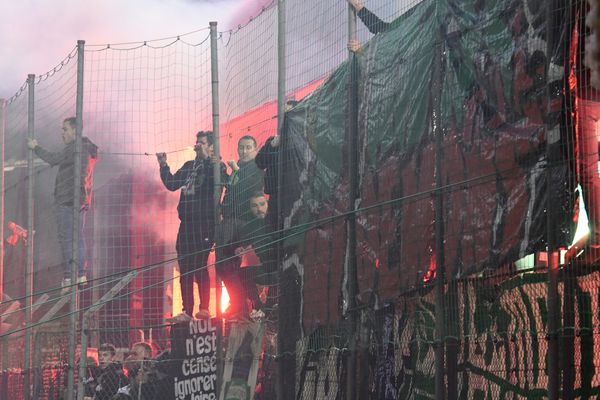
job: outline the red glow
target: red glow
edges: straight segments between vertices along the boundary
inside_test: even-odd
[[[237,139],[244,135],[253,135],[257,140],[260,147],[268,137],[276,134],[277,128],[277,101],[271,101],[248,111],[224,123],[221,127],[221,147],[220,151],[221,155],[224,160],[237,159]],[[308,84],[306,87],[299,89],[290,95],[293,99],[300,100],[315,90],[325,79],[322,78]]]
[[[230,305],[230,298],[227,290],[224,284],[222,282],[221,300],[220,305],[221,303],[221,313],[225,313],[227,309]]]
[[[8,228],[11,232],[11,236],[6,239],[7,243],[13,246],[18,242],[19,238],[23,238],[23,239],[26,244],[27,238],[27,230],[19,225],[12,221],[9,221],[8,226]]]
[[[275,135],[277,130],[277,102],[272,101],[263,104],[223,123],[221,127],[220,148],[220,154],[223,160],[232,160],[237,159],[237,141],[240,136],[251,135],[257,139],[259,146],[270,136]],[[172,299],[172,316],[182,312],[182,303],[179,279],[179,273],[174,266],[173,272]],[[315,90],[325,79],[321,78],[290,94],[293,99],[300,100]],[[216,315],[216,291],[214,268],[209,266],[209,274],[211,278],[211,300],[209,309],[212,316]],[[241,267],[252,265],[258,265],[260,262],[254,251],[249,251],[242,258]],[[230,297],[224,284],[221,293],[221,312],[225,313],[230,305]],[[165,234],[165,228],[158,231],[167,243],[176,236],[176,224],[163,224],[173,229]],[[198,311],[199,299],[197,285],[194,284],[194,300],[195,306],[193,316]],[[182,154],[180,160],[186,160],[194,157],[193,150],[189,146],[187,151]],[[215,264],[214,252],[211,252],[206,265],[210,266]],[[185,147],[186,141],[180,144]],[[149,214],[144,212],[144,216]]]
[[[432,254],[430,258],[430,263],[429,268],[425,275],[423,277],[423,282],[426,283],[436,278],[436,263],[435,254]]]
[[[544,264],[547,263],[548,259],[548,256],[546,252],[539,252],[539,262]]]

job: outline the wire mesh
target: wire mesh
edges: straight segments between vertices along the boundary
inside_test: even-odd
[[[161,183],[155,153],[164,151],[174,174],[187,160],[192,159],[196,131],[210,129],[210,56],[207,30],[191,36],[162,42],[150,42],[124,46],[89,47],[86,51],[86,76],[89,81],[84,94],[87,101],[87,133],[102,145],[101,156],[94,178],[94,261],[96,265],[92,289],[96,298],[100,298],[127,272],[137,270],[138,274],[126,291],[100,310],[96,321],[100,342],[127,348],[132,342],[152,340],[164,349],[166,337],[163,318],[182,312],[181,291],[176,281],[177,255],[175,248],[178,226],[176,197],[168,193]]]
[[[27,236],[31,239],[27,232],[27,212],[26,203],[19,200],[27,197],[27,171],[26,146],[28,102],[29,96],[26,83],[23,88],[17,94],[7,101],[4,114],[5,133],[3,138],[4,154],[2,177],[4,201],[3,219],[2,224],[8,228],[3,231],[7,238],[1,238],[4,242],[4,270],[2,294],[2,315],[1,319],[2,331],[10,330],[23,325],[24,321],[24,315],[21,309],[25,304],[22,297],[25,289],[25,281],[23,275],[26,259],[26,250],[25,245]],[[23,348],[23,338],[21,334],[17,337],[12,337],[10,341],[3,341],[1,349],[2,353],[1,362],[7,389],[20,386],[15,381],[21,374],[24,363],[22,354],[10,352],[11,345],[17,345]]]
[[[212,390],[222,381],[223,394],[240,390],[255,398],[379,398],[588,398],[598,393],[599,285],[597,229],[598,183],[597,93],[586,58],[594,26],[587,2],[464,1],[448,0],[352,2],[358,14],[358,47],[349,52],[347,2],[290,1],[286,2],[285,98],[278,98],[278,2],[269,3],[256,18],[218,36],[220,160],[210,160],[209,138],[195,132],[211,130],[213,120],[210,42],[207,29],[167,40],[86,47],[83,86],[84,173],[94,166],[93,192],[82,182],[85,251],[76,261],[61,249],[60,224],[67,222],[53,211],[62,202],[65,183],[50,154],[37,151],[34,176],[27,175],[28,88],[27,84],[4,106],[4,277],[0,307],[2,351],[1,398],[22,398],[29,377],[34,398],[65,398],[67,373],[82,360],[68,361],[68,334],[88,341],[86,375],[76,379],[90,397],[103,398],[97,387],[124,388],[134,398],[183,398],[197,392],[202,378]],[[56,152],[72,126],[63,119],[76,115],[76,52],[72,52],[55,69],[35,79],[35,136],[40,146]],[[189,344],[215,341],[217,321],[201,318],[204,309],[216,316],[216,270],[225,283],[223,341],[214,359],[193,358],[204,350]],[[88,282],[67,287],[78,287],[77,326],[69,329],[65,272],[75,262]],[[33,352],[29,372],[23,359],[24,307],[30,297],[33,304]],[[25,293],[25,239],[34,240],[34,294]],[[34,179],[35,232],[27,232],[27,179]],[[184,311],[190,316],[189,330],[167,319]],[[357,127],[357,150],[351,155],[353,124]],[[221,380],[211,381],[217,363],[223,366]],[[214,186],[216,164],[221,166],[221,185]],[[180,378],[183,364],[195,378]],[[202,201],[192,206],[187,196],[201,196]],[[278,116],[278,101],[285,102],[284,116]],[[352,194],[353,170],[359,186]],[[215,189],[221,205],[214,211]],[[348,230],[356,224],[356,242]],[[121,281],[125,287],[110,292]]]

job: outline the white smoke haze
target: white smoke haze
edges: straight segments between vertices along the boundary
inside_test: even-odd
[[[232,23],[243,23],[263,6],[260,1],[223,0],[216,1],[100,0],[90,1],[69,0],[0,2],[0,13],[5,21],[0,27],[0,56],[4,62],[0,67],[0,98],[10,99],[24,83],[29,72],[40,76],[53,69],[72,52],[78,39],[86,40],[83,130],[101,149],[95,175],[93,215],[95,236],[94,250],[87,250],[97,276],[104,275],[104,261],[115,258],[123,245],[117,238],[139,237],[140,243],[165,243],[165,259],[174,256],[174,243],[178,223],[176,211],[178,193],[168,193],[160,184],[154,151],[168,151],[173,172],[194,155],[189,146],[194,144],[196,130],[210,128],[210,78],[206,44],[198,47],[175,44],[160,50],[153,49],[93,51],[101,48],[93,45],[110,43],[112,48],[128,48],[117,43],[140,42],[181,35],[198,30],[202,31],[183,39],[196,44],[208,35],[208,21],[219,21],[218,31],[227,30]],[[76,59],[72,59],[56,73],[36,84],[35,134],[40,144],[53,151],[61,148],[60,132],[62,119],[75,115]],[[55,265],[51,274],[39,274],[43,286],[55,286],[60,279],[60,257],[55,236],[55,224],[52,209],[52,194],[56,168],[46,167],[36,180],[37,234],[38,240],[36,248],[40,258],[39,272]],[[7,108],[8,118],[20,120],[7,126],[7,152],[24,160],[26,114],[14,112],[22,102],[26,104],[26,93],[22,95]],[[17,190],[25,185],[24,180],[10,192],[14,194],[6,205],[10,215],[21,224],[26,224],[24,190]],[[170,40],[156,43],[165,46]]]
[[[219,21],[218,31],[245,26],[242,30],[230,35],[225,34],[220,42],[221,120],[222,124],[276,98],[276,9],[262,13],[274,0],[226,0],[214,1],[172,0],[168,2],[159,0],[29,0],[0,2],[0,14],[4,16],[0,31],[0,56],[4,62],[0,67],[0,98],[10,98],[24,82],[29,72],[39,76],[52,69],[72,51],[78,39],[86,40],[83,133],[100,147],[100,156],[95,175],[94,227],[106,241],[99,241],[99,248],[109,246],[112,235],[122,237],[148,234],[148,241],[164,242],[168,253],[172,253],[178,221],[176,215],[177,193],[167,193],[159,181],[155,152],[169,152],[168,160],[173,172],[195,155],[185,148],[194,144],[196,131],[210,129],[212,123],[210,103],[210,61],[208,43],[193,47],[182,42],[166,46],[170,41],[152,42],[161,50],[138,45],[143,41],[176,36],[199,30],[195,35],[181,37],[188,43],[199,43],[208,36],[208,21]],[[288,70],[288,90],[298,89],[327,74],[346,58],[345,46],[346,1],[290,0],[288,4]],[[36,85],[36,136],[42,145],[55,150],[61,148],[60,131],[62,119],[75,115],[76,60],[72,59],[60,71]],[[38,248],[41,260],[58,259],[55,240],[41,240],[42,235],[52,239],[53,215],[40,211]],[[56,169],[47,169],[37,181],[37,208],[44,211],[50,210]],[[7,144],[7,154],[18,154],[20,159],[25,157],[23,134],[8,124],[7,135],[15,138]],[[235,158],[236,137],[230,137],[221,149],[226,159]],[[114,243],[101,256],[108,258],[125,244]],[[26,127],[26,114],[19,113],[20,122],[14,126]],[[7,208],[23,209],[25,201],[21,199]],[[271,120],[275,112],[271,111],[255,121]],[[137,233],[122,232],[124,224],[130,224]],[[369,5],[376,7],[385,0],[372,0]],[[11,106],[11,114],[24,99],[20,99]],[[251,131],[259,139],[268,133]],[[14,211],[15,219],[24,217],[25,213]],[[93,46],[111,43],[111,49]],[[125,214],[129,219],[119,220]],[[252,16],[253,23],[246,24]]]
[[[0,25],[0,58],[3,62],[0,66],[0,98],[10,98],[26,80],[27,74],[32,73],[40,75],[54,68],[76,45],[77,39],[85,40],[87,44],[113,43],[141,41],[174,36],[206,27],[210,21],[217,21],[225,27],[242,2],[238,0],[199,1],[185,0],[164,1],[160,0],[51,0],[28,0],[26,1],[0,1],[0,11],[3,21]]]

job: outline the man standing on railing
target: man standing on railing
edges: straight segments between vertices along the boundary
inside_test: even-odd
[[[176,244],[180,270],[180,283],[183,306],[183,313],[177,318],[184,319],[189,319],[193,313],[194,305],[194,293],[193,284],[195,280],[199,287],[200,307],[197,318],[210,318],[209,306],[210,300],[210,282],[207,267],[207,261],[209,253],[214,243],[216,219],[214,204],[214,193],[215,187],[213,173],[214,166],[218,164],[221,170],[221,182],[226,182],[228,177],[225,164],[213,158],[213,134],[209,131],[199,131],[195,146],[196,158],[185,163],[176,173],[172,174],[168,165],[166,153],[157,153],[157,159],[160,166],[160,177],[166,188],[171,191],[181,190],[179,203],[177,208],[180,224]]]
[[[226,189],[221,208],[223,219],[218,230],[217,249],[217,268],[219,268],[220,275],[226,286],[230,297],[230,305],[227,312],[227,319],[245,319],[248,313],[246,302],[246,291],[240,276],[240,269],[241,259],[235,255],[235,251],[242,226],[253,218],[249,205],[250,197],[257,191],[262,191],[263,183],[263,173],[256,165],[254,161],[257,153],[257,144],[254,137],[249,135],[239,138],[238,147],[239,162],[227,161],[232,170]]]
[[[279,208],[278,199],[280,195],[288,202],[299,196],[298,189],[295,183],[299,180],[294,178],[293,182],[289,181],[281,182],[286,188],[278,188],[278,180],[281,166],[282,171],[293,171],[299,168],[294,162],[298,157],[290,142],[282,138],[278,134],[267,139],[256,155],[255,160],[256,165],[259,169],[264,171],[264,193],[269,194],[268,207],[268,212],[265,218],[268,225],[273,232],[279,231],[282,217]],[[287,100],[285,107],[285,113],[289,111],[299,103],[295,100]],[[287,175],[284,179],[291,179]],[[284,122],[284,131],[286,122]]]
[[[247,135],[240,138],[238,142],[238,152],[239,158],[238,162],[231,160],[228,163],[232,170],[222,204],[222,213],[224,219],[233,219],[243,222],[247,222],[253,218],[249,205],[250,197],[256,192],[262,190],[264,173],[256,166],[255,159],[258,151],[256,139],[253,136]]]
[[[251,287],[248,291],[248,297],[251,299],[256,310],[268,309],[272,309],[277,302],[276,271],[276,256],[274,248],[273,238],[269,231],[271,231],[266,222],[269,204],[263,191],[257,191],[250,196],[249,205],[249,209],[253,218],[242,227],[240,235],[240,240],[235,252],[239,256],[247,252],[252,248],[261,262],[261,266],[256,266],[254,273],[254,278],[253,282],[246,282],[250,285],[260,284],[268,287],[266,300],[266,304],[262,304],[256,293],[256,287]]]
[[[79,204],[75,205],[74,200],[75,146],[76,130],[76,117],[64,119],[62,130],[62,139],[65,145],[61,151],[52,152],[41,147],[35,139],[28,139],[28,147],[33,150],[37,156],[52,166],[58,166],[59,168],[55,183],[54,195],[59,242],[63,259],[63,273],[62,288],[68,288],[71,284],[71,269],[73,238],[73,230],[74,208],[79,209],[79,232],[78,255],[78,283],[83,284],[87,282],[85,271],[85,239],[84,235],[85,215],[91,203],[93,176],[94,167],[98,157],[98,147],[86,137],[82,137],[80,196]]]

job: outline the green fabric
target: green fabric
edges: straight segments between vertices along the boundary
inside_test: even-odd
[[[359,88],[360,107],[359,112],[359,129],[366,129],[365,136],[368,141],[368,150],[374,163],[376,153],[385,154],[392,148],[409,155],[427,132],[429,106],[431,102],[429,90],[435,37],[435,19],[431,17],[435,7],[433,1],[425,1],[415,8],[411,18],[401,17],[404,23],[394,23],[385,35],[377,35],[361,49],[358,57],[360,74],[358,80],[361,84]],[[330,199],[345,166],[344,161],[346,134],[347,84],[350,65],[346,61],[316,90],[286,114],[288,134],[291,139],[302,137],[308,144],[308,152],[318,156],[311,167],[310,188],[305,194],[309,194],[310,199],[318,202]],[[420,97],[398,95],[404,93],[421,93]]]
[[[394,21],[385,34],[377,35],[365,45],[358,57],[360,74],[358,80],[360,84],[358,96],[359,100],[359,130],[366,139],[368,147],[367,159],[374,164],[379,162],[393,150],[403,158],[413,153],[416,147],[427,133],[429,109],[431,104],[431,95],[430,88],[437,27],[435,3],[431,1],[424,1],[411,12]]]

